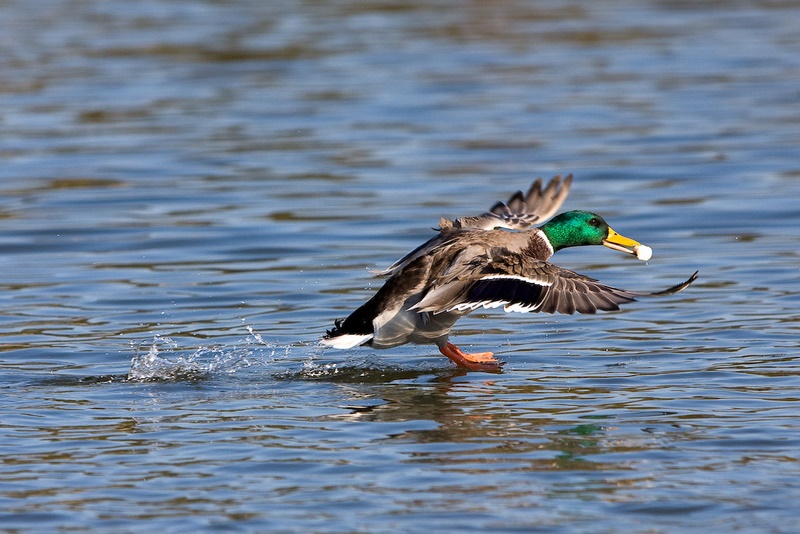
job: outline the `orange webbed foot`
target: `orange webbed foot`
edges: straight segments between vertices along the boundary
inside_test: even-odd
[[[439,348],[440,352],[454,362],[458,366],[473,371],[480,371],[497,373],[501,372],[503,363],[498,361],[494,356],[492,352],[472,353],[465,353],[456,346],[449,342]]]

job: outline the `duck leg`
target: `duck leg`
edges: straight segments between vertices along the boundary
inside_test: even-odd
[[[493,357],[493,352],[471,353],[465,353],[456,346],[448,342],[444,345],[439,347],[440,352],[451,360],[459,367],[474,371],[497,372],[501,372],[503,364]]]

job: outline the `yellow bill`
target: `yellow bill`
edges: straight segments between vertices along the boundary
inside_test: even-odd
[[[652,249],[634,240],[624,236],[609,228],[608,235],[603,241],[603,245],[614,250],[634,255],[641,261],[648,261],[652,256]]]

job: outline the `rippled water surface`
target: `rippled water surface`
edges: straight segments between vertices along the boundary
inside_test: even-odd
[[[0,4],[0,226],[0,389],[0,531],[96,532],[397,532],[448,531],[599,532],[794,531],[800,497],[800,240],[796,231],[800,207],[800,7],[794,2],[546,2],[240,1],[11,1]],[[476,215],[538,177],[575,173],[567,208],[597,210],[619,231],[654,247],[655,256],[646,264],[601,247],[563,251],[554,258],[561,265],[632,290],[660,290],[700,269],[700,280],[680,295],[635,303],[616,313],[569,317],[479,312],[457,323],[452,338],[467,350],[494,350],[506,364],[503,374],[461,373],[432,347],[406,346],[387,351],[321,349],[316,342],[333,321],[362,303],[381,284],[368,271],[384,267],[429,237],[440,216]]]

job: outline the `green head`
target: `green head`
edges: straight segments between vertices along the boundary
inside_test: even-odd
[[[554,251],[569,247],[591,245],[603,245],[616,250],[636,255],[640,259],[646,260],[650,258],[651,250],[647,247],[614,231],[601,216],[590,212],[577,210],[563,213],[556,216],[540,228],[547,237]]]

